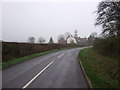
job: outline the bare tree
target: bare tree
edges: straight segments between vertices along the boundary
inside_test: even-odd
[[[97,37],[97,32],[93,32],[92,31],[91,36],[96,37]]]
[[[43,42],[44,44],[45,40],[43,37],[39,37],[39,38],[38,42],[42,44]]]
[[[66,39],[71,36],[71,33],[70,32],[66,32],[65,35],[65,39]]]
[[[97,16],[95,25],[102,26],[103,31],[102,34],[104,34],[106,37],[117,36],[119,37],[120,35],[120,1],[118,0],[116,1],[118,2],[111,2],[110,0],[107,0],[100,2],[97,9],[98,9],[96,12],[98,16]]]
[[[61,34],[61,35],[58,36],[58,43],[61,44],[66,44],[68,42],[65,40],[65,36]]]
[[[29,37],[28,42],[31,43],[35,43],[35,38],[33,37]]]
[[[61,34],[61,35],[58,36],[58,40],[62,40],[60,39],[65,40],[65,36]]]

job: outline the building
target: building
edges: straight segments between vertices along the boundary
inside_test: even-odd
[[[60,38],[58,41],[59,44],[71,44],[82,45],[80,46],[85,45],[83,46],[87,45],[87,38],[86,37],[84,38],[79,37],[78,35],[78,31],[76,30],[75,29],[74,36],[70,35],[66,38],[66,41],[64,38]]]
[[[67,38],[67,44],[74,44],[72,43],[79,45],[87,45],[87,38],[85,37],[86,38],[74,37],[70,36],[72,37]]]
[[[66,42],[67,40],[67,44],[77,44],[76,40],[72,35],[68,38],[67,38]]]

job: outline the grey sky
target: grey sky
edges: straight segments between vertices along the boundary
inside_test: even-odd
[[[80,37],[87,37],[93,32],[101,33],[100,32],[102,31],[100,29],[95,27],[94,25],[95,21],[95,14],[92,13],[97,9],[98,2],[88,2],[70,3],[24,3],[17,3],[14,2],[10,3],[3,3],[2,6],[2,21],[3,27],[2,31],[3,37],[2,39],[6,41],[13,41],[26,42],[28,39],[28,37],[32,36],[36,38],[36,42],[37,42],[39,37],[44,37],[48,43],[49,38],[52,37],[54,41],[57,41],[57,37],[61,34],[63,34],[66,32],[70,32],[73,34],[75,29],[77,29],[79,33],[78,33]]]

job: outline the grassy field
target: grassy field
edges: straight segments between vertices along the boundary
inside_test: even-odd
[[[0,63],[0,66],[1,64],[3,69],[8,67],[12,66],[21,62],[23,62],[27,60],[29,60],[36,57],[47,54],[58,51],[72,48],[76,48],[75,47],[71,47],[69,48],[65,48],[52,50],[51,51],[47,51],[39,53],[26,56],[20,58],[16,58],[12,60],[2,63]]]
[[[120,85],[120,83],[118,86],[118,61],[119,60],[108,57],[100,55],[98,52],[91,48],[87,48],[82,50],[81,50],[79,54],[79,61],[80,59],[82,63],[86,74],[87,76],[90,80],[93,88],[118,88]]]

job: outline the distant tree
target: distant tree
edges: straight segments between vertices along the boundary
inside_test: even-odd
[[[71,33],[70,32],[66,32],[64,36],[65,36],[65,39],[69,38],[71,35]]]
[[[93,35],[90,35],[88,38],[88,45],[93,45],[93,42],[95,38]]]
[[[39,37],[39,38],[38,42],[42,44],[43,42],[44,44],[45,40],[43,37]]]
[[[63,40],[65,40],[65,36],[61,34],[61,35],[58,36],[58,41],[62,39]]]
[[[58,43],[61,44],[67,44],[67,40],[65,40],[65,36],[61,34],[61,35],[58,36]]]
[[[49,44],[53,44],[54,42],[52,38],[52,36],[49,41]]]
[[[74,37],[78,37],[78,32],[75,28],[74,35]]]
[[[93,32],[92,31],[91,36],[97,37],[97,32]]]
[[[105,37],[118,36],[120,36],[120,1],[118,0],[117,0],[114,2],[108,1],[110,0],[107,0],[100,2],[98,6],[97,13],[98,16],[97,17],[95,25],[102,26],[103,31],[102,34],[104,34]]]
[[[29,37],[28,42],[31,43],[35,43],[35,38],[33,37]]]

